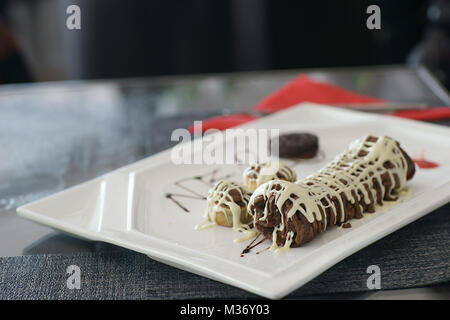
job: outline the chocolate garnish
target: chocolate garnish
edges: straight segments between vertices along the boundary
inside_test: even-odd
[[[259,237],[261,234],[262,233],[258,233],[258,235],[245,247],[241,253],[240,257],[244,257],[245,254],[249,253],[252,249],[256,247],[262,243],[266,240],[268,239],[265,237],[256,243],[255,242]],[[260,250],[263,251],[265,250]]]

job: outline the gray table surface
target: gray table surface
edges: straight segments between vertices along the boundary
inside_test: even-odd
[[[316,79],[326,81],[354,91],[401,103],[435,106],[450,105],[450,99],[447,93],[424,68],[413,68],[400,66],[345,68],[322,70],[296,70],[139,79],[58,82],[50,83],[7,85],[0,88],[0,257],[40,254],[87,252],[102,250],[103,244],[80,240],[18,217],[15,212],[17,206],[53,193],[90,179],[153,154],[170,146],[170,134],[173,129],[191,125],[194,120],[201,120],[213,115],[247,111],[261,99],[300,73],[305,73]],[[450,287],[445,284],[435,287],[359,294],[323,296],[322,298],[344,297],[370,299],[387,298],[450,298]],[[441,124],[449,125],[449,121],[440,121]]]

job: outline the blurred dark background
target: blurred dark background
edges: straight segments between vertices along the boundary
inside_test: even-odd
[[[216,0],[163,1],[121,0],[0,0],[0,83],[77,79],[133,77],[295,68],[314,68],[350,66],[398,64],[424,64],[449,88],[450,81],[450,0],[400,0],[370,1],[358,0],[322,1]],[[66,25],[66,9],[71,3],[81,7],[81,30],[67,30]],[[377,4],[381,9],[381,30],[369,30],[366,26],[367,6]]]

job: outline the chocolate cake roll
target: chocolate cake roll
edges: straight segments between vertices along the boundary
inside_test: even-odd
[[[207,208],[205,214],[206,219],[213,224],[216,224],[237,229],[243,224],[250,222],[253,218],[248,214],[247,209],[248,202],[251,195],[249,191],[235,183],[228,180],[223,180],[216,183],[214,187],[209,190],[207,197]],[[201,229],[207,227],[207,225],[203,224],[198,228]]]
[[[412,178],[415,172],[414,163],[411,159],[395,140],[385,136],[366,136],[352,143],[347,151],[339,155],[330,163],[318,172],[302,180],[295,183],[279,180],[274,180],[266,183],[257,188],[250,199],[248,207],[249,212],[253,217],[254,226],[264,235],[273,241],[272,249],[277,249],[279,245],[285,248],[296,247],[310,241],[329,226],[340,225],[353,218],[361,218],[363,213],[372,213],[386,201],[395,201],[398,197],[398,193],[405,187],[406,181]]]
[[[248,189],[253,192],[257,187],[266,182],[271,180],[278,179],[293,182],[297,179],[295,171],[283,163],[279,162],[269,162],[265,163],[251,164],[243,173],[244,182]]]

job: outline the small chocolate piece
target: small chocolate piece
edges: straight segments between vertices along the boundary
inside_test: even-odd
[[[291,133],[287,134],[283,134],[278,137],[279,141],[278,145],[279,147],[279,157],[286,158],[300,158],[307,159],[312,158],[317,155],[318,149],[318,138],[316,135],[309,133]],[[276,142],[271,140],[270,143],[269,148],[276,148]]]
[[[347,222],[347,223],[342,224],[342,228],[350,228],[353,226],[351,224]]]

